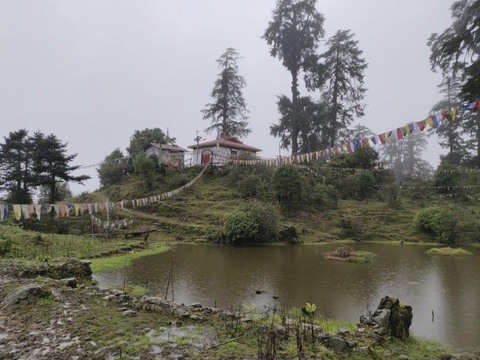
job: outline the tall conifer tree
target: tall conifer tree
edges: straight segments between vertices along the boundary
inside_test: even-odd
[[[302,125],[301,109],[299,88],[299,78],[301,71],[305,69],[318,47],[319,41],[324,35],[324,30],[323,26],[324,16],[316,10],[316,0],[278,0],[275,8],[273,11],[273,20],[269,24],[263,35],[269,46],[271,55],[278,58],[290,73],[292,78],[291,89],[291,118],[288,131],[291,142],[292,154],[298,153],[299,148],[298,143]],[[280,133],[276,135],[272,132],[277,137]]]
[[[218,135],[223,137],[230,136],[241,138],[245,137],[251,130],[247,128],[248,124],[248,112],[242,91],[246,84],[245,80],[238,72],[237,60],[241,58],[234,48],[227,48],[224,54],[216,61],[221,69],[210,96],[214,99],[213,103],[206,104],[206,108],[202,112],[205,120],[211,120],[211,125],[206,130],[207,134],[215,130]]]

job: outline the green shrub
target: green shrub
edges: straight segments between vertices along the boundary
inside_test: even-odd
[[[273,189],[278,200],[282,205],[288,206],[292,206],[300,204],[304,198],[304,181],[303,176],[297,167],[293,165],[282,165],[275,170],[272,180]]]
[[[240,198],[256,198],[260,199],[265,200],[267,199],[268,189],[267,184],[262,179],[259,175],[252,174],[248,175],[241,180],[236,183],[236,186],[240,194]]]
[[[241,208],[237,208],[233,213],[227,216],[226,220],[224,224],[224,232],[228,242],[235,243],[239,243],[251,241],[257,236],[259,224],[259,220],[257,214],[249,209]]]
[[[377,184],[373,171],[368,170],[357,172],[348,176],[345,182],[346,188],[346,192],[349,197],[356,200],[365,200],[371,197],[375,193]]]
[[[430,206],[419,211],[414,215],[413,224],[415,228],[422,232],[430,235],[437,241],[443,243],[454,243],[456,239],[457,230],[456,232],[457,221],[453,213],[449,209],[436,206]]]
[[[356,250],[352,247],[348,245],[342,245],[328,255],[344,258],[347,258],[351,256],[355,251]]]
[[[380,194],[380,199],[386,202],[388,207],[394,209],[401,209],[403,206],[401,198],[400,189],[398,185],[396,184],[390,184],[383,187],[383,188]]]
[[[10,238],[5,239],[7,240],[0,240],[0,257],[8,257],[10,254],[13,248],[13,240]]]
[[[352,238],[357,241],[364,240],[367,234],[367,229],[365,223],[359,218],[352,216],[345,216],[341,218],[339,226],[343,231],[344,237],[348,238]]]
[[[234,212],[227,217],[224,226],[224,233],[228,242],[239,244],[246,242],[266,242],[277,241],[279,234],[279,211],[274,206],[269,204],[263,205],[256,202],[243,205],[234,210]]]

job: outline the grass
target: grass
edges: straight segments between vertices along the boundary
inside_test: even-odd
[[[98,256],[117,251],[125,251],[137,246],[143,246],[141,240],[136,240],[126,241],[122,239],[101,239],[94,237],[82,235],[71,235],[47,234],[34,231],[24,230],[16,226],[0,224],[0,238],[5,239],[11,239],[13,242],[13,248],[6,258],[24,259],[42,261],[48,261],[59,258],[65,258],[74,257],[82,259]]]
[[[94,273],[111,271],[125,267],[130,265],[135,260],[143,256],[161,253],[169,250],[170,246],[162,244],[156,244],[154,247],[147,249],[122,255],[118,255],[107,257],[95,259],[92,260],[91,268]]]
[[[375,260],[378,256],[375,254],[371,252],[365,251],[354,251],[356,252],[352,253],[348,259],[349,262],[356,263],[369,263]]]
[[[426,254],[431,255],[452,256],[458,256],[473,255],[472,253],[468,251],[461,248],[455,248],[446,247],[442,248],[433,248],[426,251]]]

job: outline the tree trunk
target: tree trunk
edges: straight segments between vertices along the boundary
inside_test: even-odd
[[[476,118],[476,134],[477,140],[476,138],[477,145],[476,143],[477,148],[476,161],[476,166],[479,167],[480,165],[480,111],[477,111]]]
[[[331,137],[331,141],[330,145],[331,147],[335,146],[337,131],[338,131],[337,127],[338,105],[338,91],[339,93],[338,84],[338,71],[339,73],[338,64],[339,60],[338,49],[336,55],[336,60],[334,80],[334,85],[332,99],[332,122]]]
[[[292,128],[291,135],[292,151],[292,155],[297,154],[298,150],[298,135],[299,131],[298,106],[298,73],[299,69],[298,68],[291,70],[292,80],[292,84],[291,88],[292,94]]]

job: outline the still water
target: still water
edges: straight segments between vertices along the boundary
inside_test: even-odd
[[[423,253],[430,247],[422,246],[401,246],[374,244],[358,244],[355,248],[373,252],[380,257],[371,264],[355,264],[322,259],[325,253],[334,249],[339,245],[321,245],[246,247],[236,247],[201,245],[178,245],[169,253],[147,256],[136,261],[128,268],[95,276],[101,286],[120,286],[124,284],[146,286],[149,294],[165,297],[170,268],[173,263],[174,301],[187,304],[200,303],[204,306],[213,306],[238,309],[241,304],[261,306],[279,304],[300,307],[306,302],[315,303],[319,312],[333,318],[356,322],[368,305],[374,310],[383,296],[397,297],[403,302],[413,307],[413,323],[410,331],[415,335],[444,342],[458,350],[469,351],[480,347],[480,249],[470,249],[475,256],[457,257],[428,256]],[[258,295],[254,294],[256,290],[266,291]],[[169,291],[168,300],[173,297]],[[435,316],[432,322],[432,310]]]

